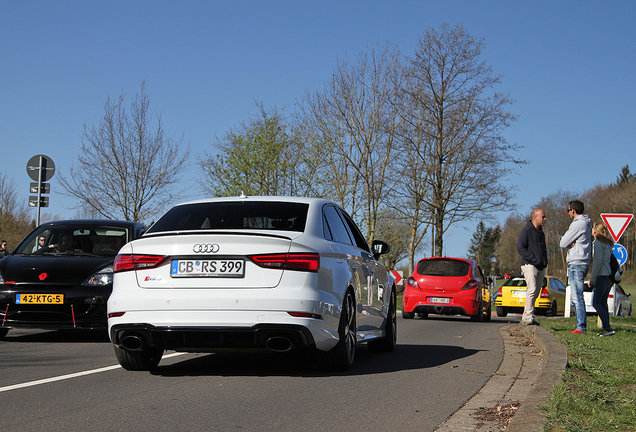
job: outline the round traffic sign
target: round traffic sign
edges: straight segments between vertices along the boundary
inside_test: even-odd
[[[55,165],[51,158],[47,156],[43,155],[35,155],[28,161],[26,169],[27,169],[27,173],[32,180],[40,182],[44,182],[51,179],[55,172]]]
[[[623,245],[616,243],[613,247],[613,254],[616,256],[617,260],[621,266],[625,264],[627,260],[628,257],[627,250]]]

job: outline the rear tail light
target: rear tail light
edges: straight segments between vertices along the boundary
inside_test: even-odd
[[[114,273],[135,270],[141,270],[153,268],[162,265],[167,258],[165,256],[122,254],[115,257],[113,268],[114,266]]]
[[[415,278],[411,276],[407,279],[406,283],[409,287],[421,289]]]
[[[497,292],[496,291],[495,299],[501,296],[502,296],[502,288],[499,288]]]
[[[540,296],[542,298],[549,298],[549,293],[547,289],[546,288],[542,288]]]
[[[323,319],[321,315],[319,314],[300,312],[286,312],[290,315],[294,317],[305,318],[319,319],[321,320]]]
[[[247,256],[250,260],[260,267],[265,268],[285,270],[307,271],[308,272],[318,272],[320,264],[320,258],[318,253],[290,253],[288,254],[277,254],[257,255]]]
[[[473,279],[469,281],[462,287],[462,290],[468,290],[477,288],[479,285],[478,281],[474,279]]]

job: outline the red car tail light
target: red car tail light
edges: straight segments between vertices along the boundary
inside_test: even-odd
[[[542,298],[549,298],[549,293],[547,289],[548,288],[542,288],[540,296]]]
[[[114,273],[127,271],[148,269],[160,266],[166,259],[166,256],[148,255],[143,255],[124,254],[120,255],[117,255],[114,261]]]
[[[320,256],[316,253],[291,253],[287,254],[278,254],[256,255],[249,256],[247,257],[260,267],[264,268],[313,272],[318,272],[320,264]]]
[[[495,300],[498,296],[499,297],[503,295],[502,292],[502,288],[499,288],[495,295]]]
[[[462,288],[462,290],[468,290],[477,288],[479,285],[478,281],[474,279],[472,279],[466,283]]]
[[[418,284],[416,279],[414,277],[410,276],[407,280],[406,283],[409,287],[421,289]]]

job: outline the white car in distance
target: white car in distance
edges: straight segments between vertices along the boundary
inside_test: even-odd
[[[298,348],[315,349],[324,356],[324,363],[329,370],[341,371],[350,369],[354,360],[357,342],[365,342],[374,351],[393,351],[396,344],[396,293],[393,278],[377,258],[389,250],[389,244],[374,240],[371,249],[350,216],[335,203],[322,199],[291,197],[248,197],[242,196],[193,201],[176,205],[167,212],[140,238],[127,244],[115,259],[113,291],[108,301],[109,334],[119,362],[127,370],[152,370],[158,365],[165,349],[187,352],[215,352],[227,349],[261,349],[283,352]]]
[[[632,293],[626,293],[619,284],[614,284],[612,287],[608,296],[608,308],[610,316],[621,316],[626,317],[632,315],[632,303],[629,297]],[[584,297],[586,309],[586,314],[597,314],[597,312],[593,305],[593,289],[589,287],[588,281],[585,281],[584,290]]]

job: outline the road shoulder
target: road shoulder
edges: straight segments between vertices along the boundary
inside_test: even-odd
[[[546,330],[538,326],[525,326],[518,324],[506,324],[498,329],[504,341],[504,353],[502,361],[498,369],[480,391],[461,408],[435,430],[441,432],[478,431],[482,432],[506,430],[510,432],[534,430],[540,430],[546,421],[544,411],[540,408],[547,404],[548,398],[553,388],[562,378],[567,362],[567,351],[557,339]]]

